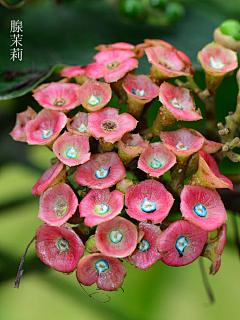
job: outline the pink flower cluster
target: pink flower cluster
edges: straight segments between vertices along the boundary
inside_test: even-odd
[[[96,283],[99,288],[108,291],[117,290],[123,283],[127,270],[120,258],[134,265],[140,269],[145,270],[159,260],[170,266],[183,266],[192,262],[202,255],[212,260],[211,274],[215,274],[220,267],[221,255],[226,239],[226,226],[227,214],[216,188],[233,188],[232,182],[220,173],[216,162],[210,154],[220,150],[222,144],[207,140],[197,131],[183,127],[174,131],[160,131],[154,142],[145,140],[141,134],[144,122],[141,116],[145,109],[145,104],[159,96],[159,106],[165,110],[164,117],[170,114],[175,120],[196,121],[202,118],[200,109],[196,109],[191,90],[171,84],[166,81],[172,77],[193,75],[194,71],[188,57],[183,53],[164,41],[147,39],[144,45],[135,46],[122,43],[98,46],[99,52],[94,57],[95,62],[91,63],[85,67],[73,66],[64,68],[60,75],[67,78],[63,81],[45,84],[35,89],[33,97],[43,108],[38,114],[29,107],[26,111],[17,115],[17,123],[10,135],[17,141],[25,141],[31,145],[46,145],[55,155],[52,164],[32,188],[32,195],[40,196],[39,217],[44,223],[37,228],[36,241],[36,248],[38,256],[44,263],[60,272],[69,273],[75,270],[79,282],[87,286]],[[199,59],[211,69],[211,73],[229,72],[232,64],[225,56],[221,63],[218,57],[223,51],[212,46],[199,54]],[[148,60],[153,65],[149,76],[133,74],[145,49]],[[127,112],[121,113],[111,105],[112,87],[127,106]],[[172,208],[176,197],[180,197],[180,209],[182,216],[180,220],[172,220]],[[187,164],[194,158],[196,165],[189,176]],[[217,230],[217,236],[212,240],[210,232]],[[165,175],[170,171],[171,180],[168,184]],[[173,187],[178,178],[180,183],[177,189]],[[85,246],[89,254],[84,256]],[[75,79],[75,83],[70,83],[70,79]],[[96,81],[104,77],[104,81]]]

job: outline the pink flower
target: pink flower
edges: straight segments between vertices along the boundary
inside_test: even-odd
[[[44,110],[40,111],[36,117],[28,122],[25,129],[26,131],[26,140],[28,144],[43,145],[52,143],[58,136],[63,128],[64,128],[67,122],[67,118],[65,114],[56,111],[43,109]]]
[[[66,178],[66,167],[63,163],[59,161],[59,160],[46,170],[42,176],[33,187],[31,192],[33,196],[34,195],[38,196],[42,194],[46,189],[55,185],[61,182],[64,182]]]
[[[188,76],[194,73],[191,63],[188,57],[182,52],[177,50],[171,45],[161,40],[154,40],[154,46],[146,48],[145,50],[148,60],[152,64],[151,73],[151,77],[158,79],[166,79],[174,77],[183,76]]]
[[[37,115],[37,114],[32,108],[28,106],[28,107],[24,112],[18,113],[17,112],[16,119],[16,123],[13,129],[10,133],[11,137],[16,141],[19,141],[26,142],[26,134],[25,129],[26,125],[30,120],[34,119]]]
[[[72,229],[71,227],[65,224],[59,227],[44,224],[39,226],[38,226],[36,234],[36,251],[39,258],[47,265],[51,267],[60,272],[67,273],[73,272],[77,267],[78,262],[84,253],[84,246],[81,240],[77,235]]]
[[[60,76],[69,78],[74,77],[76,77],[80,75],[85,75],[85,67],[81,66],[68,66],[66,67],[65,67],[59,72]]]
[[[136,58],[139,58],[143,56],[144,54],[144,49],[146,46],[146,44],[145,43],[141,44],[139,44],[135,46],[131,44],[123,42],[118,42],[116,43],[107,45],[103,44],[99,45],[93,49],[100,51],[111,50],[116,49],[132,51],[135,54]]]
[[[104,138],[104,141],[112,143],[121,139],[121,138],[125,133],[135,129],[137,124],[137,120],[132,116],[126,113],[121,113],[123,114],[118,115],[119,110],[114,108],[107,107],[102,110],[96,111],[89,114],[88,127],[89,132],[97,139]]]
[[[124,204],[124,194],[116,190],[110,192],[109,189],[96,190],[92,189],[81,201],[79,207],[80,217],[85,217],[84,222],[86,225],[92,227],[98,224],[108,220],[112,219],[118,215],[122,211]]]
[[[54,142],[53,147],[53,151],[58,158],[58,159],[64,163],[69,166],[75,166],[84,163],[90,159],[90,153],[88,152],[90,148],[89,143],[89,139],[86,137],[77,135],[67,132],[63,134]]]
[[[111,88],[109,84],[98,81],[96,81],[89,79],[78,89],[77,94],[84,108],[90,112],[99,110],[103,108],[111,99],[112,93]]]
[[[75,181],[81,185],[96,189],[101,189],[108,188],[114,185],[119,181],[123,179],[126,175],[126,171],[124,166],[119,157],[115,152],[107,152],[100,154],[92,154],[89,161],[79,166],[76,171],[75,177]]]
[[[167,216],[173,204],[174,200],[171,194],[164,187],[160,182],[153,180],[147,180],[139,183],[139,184],[128,187],[126,192],[126,196],[125,203],[128,208],[126,210],[128,215],[133,218],[140,221],[146,221],[151,220],[154,224],[161,223]]]
[[[199,150],[199,163],[198,170],[191,178],[188,182],[188,184],[197,185],[213,188],[228,188],[232,190],[233,189],[233,185],[230,179],[220,173],[219,170],[218,166],[216,162],[213,157],[202,150]]]
[[[207,233],[188,221],[182,220],[177,220],[161,233],[157,240],[158,251],[163,255],[162,262],[170,266],[176,266],[174,267],[183,266],[189,264],[195,260],[199,257],[203,249],[205,243],[207,239]]]
[[[162,175],[172,167],[173,167],[176,162],[176,158],[174,154],[169,150],[160,142],[156,142],[148,145],[144,150],[140,156],[138,163],[138,168],[149,174],[154,177],[158,177]]]
[[[181,196],[181,202],[180,209],[184,218],[185,218],[200,228],[206,231],[212,231],[221,226],[227,219],[227,214],[218,192],[214,189],[198,186],[194,186],[186,185],[183,189]]]
[[[105,82],[115,82],[124,76],[128,72],[134,69],[138,66],[138,60],[134,58],[135,54],[131,51],[127,50],[120,50],[114,49],[116,50],[108,50],[102,51],[98,53],[94,56],[95,63],[89,64],[86,68],[86,75],[90,78],[95,80],[104,77]]]
[[[89,286],[96,282],[98,288],[102,290],[110,291],[114,291],[118,290],[121,286],[123,282],[126,275],[127,271],[126,267],[117,259],[112,257],[104,256],[106,255],[95,253],[97,254],[91,254],[82,258],[79,263],[77,269],[77,279],[80,283],[84,285]]]
[[[77,96],[76,92],[79,87],[79,85],[78,84],[68,83],[63,83],[57,82],[59,83],[52,82],[46,86],[42,89],[35,92],[33,96],[38,102],[40,105],[48,109],[65,112],[70,110],[73,109],[81,104]]]
[[[75,116],[67,121],[67,130],[72,133],[74,134],[83,136],[88,137],[90,136],[90,133],[88,131],[88,113],[82,112],[79,111]]]
[[[105,255],[119,258],[123,258],[132,254],[135,249],[137,244],[138,236],[137,228],[132,222],[122,217],[118,216],[113,219],[109,220],[98,225],[95,234],[96,244],[99,250]]]
[[[175,131],[163,132],[160,133],[160,137],[163,142],[163,144],[175,154],[179,156],[188,156],[196,152],[200,149],[202,148],[204,142],[204,138],[194,134],[192,131],[186,128],[182,128]]]
[[[167,108],[171,113],[177,120],[191,121],[195,121],[201,119],[202,119],[201,113],[200,109],[195,110],[196,106],[193,97],[188,89],[181,87],[177,87],[165,81],[160,87],[159,98],[165,108]]]
[[[40,198],[39,211],[38,217],[43,221],[53,226],[60,226],[66,222],[75,212],[77,208],[78,204],[78,200],[76,196],[72,190],[66,183],[60,183],[46,190]]]
[[[157,239],[161,232],[160,228],[153,224],[151,224],[143,222],[139,223],[139,232],[143,232],[144,233],[143,237],[137,246],[136,250],[134,251],[130,257],[124,259],[127,261],[131,264],[137,263],[136,264],[136,268],[138,268],[142,270],[145,270],[152,266],[156,261],[161,260],[162,256],[162,254],[157,251]]]
[[[237,56],[236,52],[226,48],[219,44],[212,42],[214,43],[207,44],[198,54],[198,59],[206,73],[210,75],[215,77],[219,76],[223,76],[237,68],[238,64]]]

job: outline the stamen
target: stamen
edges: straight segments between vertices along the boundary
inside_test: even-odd
[[[185,146],[179,141],[176,146],[177,149],[185,151],[186,150],[188,150],[188,146]]]
[[[96,205],[95,206],[95,212],[99,214],[104,214],[108,212],[109,210],[109,206],[108,206],[104,203]]]
[[[149,213],[154,212],[156,209],[156,203],[151,201],[147,199],[147,196],[146,198],[145,196],[144,201],[141,205],[141,208],[144,212]]]
[[[87,126],[86,125],[82,123],[77,129],[79,132],[86,132],[87,128]]]
[[[183,110],[183,108],[179,103],[176,98],[175,98],[170,101],[170,102],[172,106],[178,109]]]
[[[115,244],[120,242],[122,240],[123,236],[123,234],[118,230],[114,230],[110,232],[109,237],[111,241],[111,242],[115,243]]]
[[[59,239],[57,245],[58,249],[60,252],[61,253],[68,251],[70,248],[68,240],[67,240],[62,237],[60,238]]]
[[[177,239],[175,247],[176,247],[176,248],[179,253],[180,258],[183,257],[183,253],[185,249],[189,246],[187,239],[185,236],[182,236]]]
[[[139,96],[143,96],[141,97],[145,96],[145,91],[144,90],[136,89],[132,89],[132,93]]]
[[[101,124],[101,129],[102,127],[103,131],[107,132],[111,132],[117,129],[118,127],[117,123],[111,120],[104,120]]]
[[[53,103],[55,106],[59,106],[60,107],[65,105],[66,104],[66,100],[61,97],[57,97],[59,98],[55,99],[54,103]]]
[[[99,274],[99,275],[109,269],[109,264],[104,260],[99,260],[95,263],[95,267]]]
[[[68,158],[75,159],[77,157],[78,153],[74,148],[75,147],[72,147],[68,149],[66,153],[66,155]]]
[[[113,61],[113,62],[107,64],[106,67],[109,71],[110,70],[117,68],[120,64],[121,63],[117,61]]]
[[[43,139],[47,139],[51,137],[53,133],[53,130],[51,129],[46,129],[48,130],[43,130],[42,135]]]
[[[150,248],[150,244],[146,239],[142,239],[140,243],[138,245],[138,250],[142,252],[145,252],[149,250]]]
[[[152,159],[150,165],[153,169],[158,169],[162,167],[162,163],[158,160],[156,158],[152,157]]]
[[[212,57],[209,58],[210,65],[212,68],[217,69],[224,69],[225,67],[225,66],[221,61],[217,61]]]
[[[92,106],[95,106],[100,103],[100,99],[96,96],[95,95],[91,95],[91,96],[88,101],[88,104]]]
[[[195,205],[194,210],[194,211],[197,215],[201,217],[205,217],[207,214],[207,209],[201,204],[197,204],[199,205]]]
[[[101,179],[103,179],[107,177],[110,171],[111,165],[108,169],[102,168],[98,170],[95,171],[95,174],[96,178]]]
[[[61,217],[61,216],[65,215],[66,211],[67,213],[68,207],[68,203],[64,201],[63,201],[59,203],[54,207],[54,210],[56,214],[56,215]]]

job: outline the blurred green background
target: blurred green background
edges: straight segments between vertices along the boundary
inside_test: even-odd
[[[106,320],[110,319],[129,320],[156,320],[225,319],[230,318],[234,320],[240,318],[240,264],[232,227],[232,215],[229,211],[227,242],[222,258],[222,266],[216,276],[208,276],[216,302],[211,305],[203,285],[198,261],[181,268],[168,267],[160,261],[146,271],[141,271],[127,264],[128,273],[123,285],[124,292],[120,290],[109,294],[111,301],[105,305],[91,300],[78,284],[74,273],[70,275],[63,275],[45,266],[36,256],[34,245],[30,247],[24,266],[24,272],[19,289],[14,289],[14,281],[21,258],[28,243],[34,235],[37,225],[42,223],[37,217],[38,211],[38,198],[31,197],[31,188],[50,164],[51,153],[47,148],[36,146],[28,146],[23,143],[13,141],[9,135],[15,123],[15,113],[23,111],[29,105],[37,110],[37,106],[30,93],[20,97],[0,102],[0,119],[1,123],[0,142],[0,320],[57,319]],[[55,64],[85,64],[90,63],[95,52],[93,48],[99,44],[123,41],[135,44],[142,42],[144,38],[154,38],[166,40],[189,55],[195,67],[201,69],[196,60],[197,52],[206,44],[212,41],[212,32],[222,21],[228,18],[240,19],[239,0],[181,1],[185,9],[185,16],[177,22],[167,27],[153,25],[146,21],[134,22],[121,17],[113,1],[93,0],[66,1],[60,6],[50,0],[27,1],[24,6],[13,11],[0,6],[0,74],[6,69],[49,71]],[[218,121],[222,121],[227,112],[235,108],[237,91],[236,80],[232,77],[225,80],[218,93]],[[21,20],[23,24],[23,62],[14,62],[9,60],[10,40],[10,20]],[[239,166],[224,160],[221,166],[221,172],[240,172]],[[149,65],[143,57],[138,73],[149,73]],[[0,75],[0,94],[5,92],[8,83]],[[89,293],[96,292],[96,285],[86,289]],[[202,70],[197,75],[200,84],[203,80]],[[208,273],[210,262],[205,258],[204,263]],[[201,131],[203,125],[201,121],[194,127]],[[104,299],[99,294],[95,298]]]

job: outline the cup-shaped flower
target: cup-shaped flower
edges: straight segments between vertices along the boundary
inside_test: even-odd
[[[227,224],[223,224],[217,231],[218,231],[216,238],[212,239],[208,238],[208,239],[201,255],[211,260],[212,264],[210,268],[210,274],[214,274],[213,275],[217,273],[220,267],[221,263],[221,257],[226,241]]]
[[[126,92],[128,97],[127,106],[127,111],[135,117],[139,118],[141,115],[145,104],[149,102],[158,96],[159,91],[159,87],[152,82],[149,77],[148,77],[144,75],[138,75],[128,74],[125,79],[123,83],[123,87]]]
[[[128,256],[132,254],[135,249],[137,245],[138,237],[137,227],[131,222],[123,217],[118,216],[110,220],[102,223],[97,226],[95,237],[97,246],[100,251],[105,255],[119,258],[123,258]]]
[[[173,167],[176,162],[176,158],[175,155],[160,142],[156,142],[148,145],[144,150],[140,156],[138,163],[138,168],[149,174],[149,175],[154,177],[158,177],[162,175],[172,167]]]
[[[189,156],[197,151],[202,148],[204,142],[204,138],[199,136],[195,134],[190,130],[186,128],[182,128],[174,131],[162,132],[161,131],[160,137],[163,142],[163,144],[175,154],[175,155],[180,156]]]
[[[92,154],[89,161],[81,165],[77,168],[75,176],[75,180],[78,184],[89,187],[95,189],[101,189],[108,188],[114,185],[121,180],[126,176],[126,172],[125,168],[118,155],[114,152],[107,152],[100,154]]]
[[[123,42],[116,42],[118,43],[108,44],[109,45],[101,44],[94,48],[99,51],[118,49],[123,50],[129,50],[135,53],[136,58],[139,58],[143,56],[145,52],[144,53],[144,48],[148,45],[144,43],[138,44],[135,46],[131,44]]]
[[[85,67],[83,66],[67,66],[65,67],[59,71],[60,76],[69,78],[76,77],[80,75],[81,76],[85,75]]]
[[[214,189],[205,187],[197,186],[185,185],[182,191],[181,196],[181,200],[180,209],[184,218],[188,220],[200,228],[206,231],[212,231],[221,226],[227,219],[227,214],[218,192]]]
[[[112,93],[110,85],[102,82],[89,79],[77,90],[77,94],[84,108],[90,112],[99,110],[103,108],[111,99]]]
[[[207,44],[198,54],[198,59],[206,73],[214,77],[222,77],[224,76],[231,71],[232,71],[237,68],[238,64],[237,56],[236,52],[232,51],[233,50],[228,49],[221,45],[213,42],[214,43]]]
[[[26,125],[30,120],[34,119],[37,115],[37,114],[32,108],[28,106],[28,107],[24,112],[18,113],[17,112],[16,119],[16,123],[13,129],[10,133],[11,137],[16,141],[19,141],[26,142],[26,134],[25,129]]]
[[[76,90],[80,87],[78,84],[71,83],[67,83],[53,82],[47,86],[35,92],[33,96],[41,106],[48,109],[65,112],[73,109],[81,104],[77,96]]]
[[[90,133],[88,131],[88,114],[84,112],[78,112],[75,116],[67,121],[67,130],[72,133],[78,135],[89,137],[90,135]]]
[[[76,273],[78,282],[82,284],[87,286],[91,286],[92,284],[96,283],[98,288],[102,290],[109,291],[114,291],[118,290],[121,286],[127,273],[127,269],[119,259],[103,255],[104,254],[95,253],[97,254],[91,254],[82,258],[79,262]]]
[[[182,220],[177,220],[164,230],[159,236],[157,240],[157,244],[158,250],[162,255],[162,262],[170,266],[178,267],[179,266],[183,266],[189,264],[195,260],[199,257],[203,249],[204,245],[207,240],[207,232],[197,227],[193,224],[188,221]]]
[[[51,110],[42,109],[34,119],[29,121],[26,126],[25,131],[26,129],[26,140],[28,144],[37,145],[44,145],[52,143],[58,136],[63,128],[64,128],[67,122],[67,118],[65,114],[61,112]]]
[[[36,234],[36,251],[39,258],[47,265],[51,267],[60,272],[67,273],[73,272],[77,267],[78,262],[84,253],[84,246],[81,240],[71,227],[66,224],[64,224],[60,227],[43,224],[38,226]]]
[[[165,42],[160,40],[161,42],[154,46],[146,48],[145,50],[148,60],[152,64],[151,73],[151,78],[163,80],[174,77],[183,76],[188,76],[193,74],[193,69],[190,61],[188,57],[182,52],[177,50],[169,44]]]
[[[199,163],[197,172],[194,174],[188,182],[188,184],[194,185],[198,185],[207,187],[212,188],[228,188],[232,190],[233,189],[233,185],[230,179],[220,173],[219,170],[218,166],[216,162],[213,157],[202,150],[199,150]]]
[[[111,192],[109,189],[105,189],[99,190],[93,189],[80,201],[79,207],[80,217],[85,217],[84,222],[86,225],[92,227],[101,223],[108,220],[112,219],[118,215],[122,211],[124,204],[124,195],[122,192],[115,190]]]
[[[86,68],[86,75],[90,78],[95,80],[104,77],[104,80],[109,83],[118,81],[120,79],[128,72],[138,67],[138,60],[134,58],[135,54],[129,50],[124,50],[114,49],[112,50],[107,50],[98,52],[93,59],[97,62],[89,64]]]
[[[77,208],[78,204],[78,200],[76,196],[70,186],[64,183],[60,183],[46,190],[40,197],[39,212],[38,217],[43,221],[52,226],[60,226],[66,222],[75,212]]]
[[[177,87],[165,81],[160,87],[159,95],[159,99],[162,103],[164,107],[168,109],[171,113],[177,120],[190,121],[195,121],[203,118],[202,117],[200,109],[195,110],[196,108],[195,102],[192,95],[190,90],[182,87]]]
[[[139,183],[139,184],[131,186],[127,189],[126,194],[125,203],[128,208],[126,210],[128,215],[133,218],[140,221],[144,221],[151,220],[154,224],[161,223],[167,216],[172,206],[174,201],[173,197],[164,187],[161,183],[155,180],[147,180]]]
[[[136,268],[138,268],[142,270],[145,270],[152,266],[156,261],[161,260],[162,256],[162,253],[159,253],[157,249],[157,239],[161,232],[160,228],[156,225],[143,222],[139,223],[139,231],[144,232],[144,236],[138,244],[136,249],[132,254],[130,257],[124,259],[127,261],[131,264],[135,264]]]
[[[89,114],[88,127],[89,132],[97,139],[104,138],[104,141],[107,142],[113,143],[120,140],[123,135],[127,132],[131,131],[137,127],[137,121],[134,117],[127,113],[118,114],[119,110],[111,107],[108,107],[101,110],[93,112]]]
[[[58,161],[48,168],[34,186],[33,186],[31,191],[32,195],[41,196],[39,195],[43,194],[46,189],[66,180],[66,167],[63,163],[58,160]]]
[[[236,51],[236,52],[240,50],[240,22],[236,20],[232,19],[229,19],[222,22],[220,26],[214,30],[214,40],[225,47],[230,49]]]
[[[141,136],[138,134],[125,133],[122,139],[118,141],[118,152],[119,156],[125,165],[130,163],[133,159],[141,154],[147,146],[149,142],[147,140],[143,140]]]
[[[63,134],[54,142],[53,147],[53,151],[60,161],[69,166],[75,166],[84,163],[90,159],[90,153],[88,152],[90,148],[89,144],[89,140],[88,137],[76,135],[68,132],[66,132]]]

